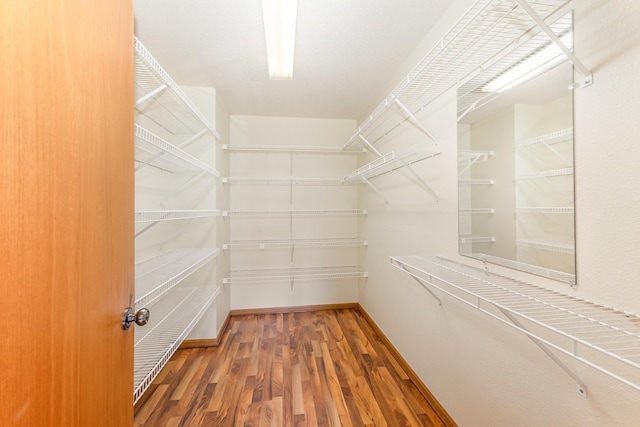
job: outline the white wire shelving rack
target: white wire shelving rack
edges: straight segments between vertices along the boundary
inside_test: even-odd
[[[579,393],[586,396],[587,388],[578,375],[558,356],[563,355],[581,362],[596,370],[640,391],[640,316],[573,296],[544,288],[524,281],[441,257],[425,256],[390,257],[391,265],[408,274],[432,294],[442,306],[443,301],[435,294],[437,290],[525,334],[576,382]]]
[[[415,180],[419,186],[429,193],[439,202],[439,197],[435,191],[415,172],[411,165],[418,162],[438,156],[442,152],[432,151],[413,151],[406,153],[401,153],[392,151],[384,155],[381,155],[376,159],[352,172],[343,177],[343,183],[364,183],[387,202],[382,193],[369,181],[377,177],[397,170],[403,168],[407,170]]]
[[[521,239],[516,241],[518,245],[547,251],[563,253],[571,254],[575,254],[575,245],[571,242],[554,241],[544,240]]]
[[[331,266],[329,267],[301,267],[295,268],[273,269],[237,270],[231,271],[230,276],[224,279],[223,283],[228,284],[257,284],[271,282],[290,282],[293,287],[294,282],[303,281],[336,280],[366,278],[368,273],[363,271],[358,266]]]
[[[531,264],[526,263],[522,261],[508,259],[486,254],[466,253],[465,256],[479,260],[486,264],[488,262],[494,264],[529,273],[555,280],[575,285],[575,274],[560,271]]]
[[[203,150],[211,154],[220,137],[214,126],[195,106],[138,39],[134,38],[135,73],[134,100],[136,114],[134,158],[136,173],[144,168],[146,181],[159,177],[173,184],[162,194],[165,198],[152,206],[144,205],[147,194],[143,193],[134,215],[136,227],[135,239],[161,222],[217,217],[221,213],[214,209],[189,209],[195,207],[196,201],[183,201],[178,207],[187,209],[162,209],[164,200],[179,195],[189,195],[189,187],[203,178],[219,178],[219,172],[204,159]],[[209,286],[203,281],[190,280],[190,288],[185,288],[187,278],[213,260],[220,253],[219,249],[198,247],[187,250],[176,250],[148,260],[139,261],[140,252],[136,252],[135,308],[151,307],[149,323],[143,327],[135,327],[134,370],[134,401],[138,400],[219,293],[219,288]],[[159,228],[163,234],[157,234],[152,242],[170,243],[177,235],[166,239],[166,229]],[[142,191],[138,185],[135,192]]]
[[[523,42],[541,31],[573,62],[576,68],[583,76],[585,85],[592,82],[592,74],[565,45],[549,27],[547,21],[559,13],[570,2],[566,0],[517,0],[510,2],[499,0],[478,0],[470,8],[367,117],[352,136],[344,143],[343,147],[370,147],[406,121],[410,121],[432,140],[437,139],[416,117],[417,113],[451,88],[458,87],[514,50]]]
[[[323,178],[301,177],[226,177],[222,179],[223,183],[242,185],[259,185],[263,184],[268,185],[288,185],[311,186],[339,186],[345,184],[341,178]]]
[[[505,94],[511,89],[566,61],[567,57],[554,43],[545,32],[536,32],[530,31],[518,39],[518,47],[481,70],[459,87],[457,103],[459,121],[469,113],[491,102]],[[559,17],[557,13],[552,14],[545,21],[550,22],[549,27],[550,31],[561,40],[568,50],[572,50],[573,46],[572,28],[573,24],[571,13],[565,13],[562,8],[559,11],[565,15]],[[538,68],[527,74],[525,79],[502,78],[502,83],[499,82],[502,77],[522,64],[522,68],[534,62],[538,64]]]
[[[342,147],[301,145],[284,145],[232,144],[223,144],[223,149],[233,152],[244,152],[267,153],[312,154],[334,154],[338,155],[347,154],[355,155],[367,152],[364,148],[350,147],[343,149]]]
[[[152,306],[156,301],[202,267],[219,255],[220,249],[193,248],[170,251],[135,265],[135,303],[136,309]]]
[[[135,104],[136,110],[152,120],[160,127],[177,136],[186,136],[190,139],[200,137],[207,133],[219,141],[220,137],[215,128],[195,106],[146,48],[142,44],[137,37],[134,37],[135,65]],[[183,145],[190,141],[182,141]]]
[[[143,211],[135,211],[135,224],[150,223],[155,223],[163,221],[169,221],[202,218],[208,218],[215,217],[220,215],[220,211],[216,210],[147,210]]]
[[[152,165],[161,169],[173,172],[178,172],[196,174],[201,173],[217,177],[221,175],[212,167],[204,163],[180,148],[172,144],[148,130],[138,124],[135,124],[135,159],[137,163],[135,169],[136,171],[147,165]]]
[[[574,214],[574,207],[570,206],[563,207],[561,206],[556,206],[554,207],[516,207],[516,213],[537,214]]]
[[[541,144],[547,146],[563,142],[571,142],[573,139],[573,128],[568,128],[556,131],[543,135],[536,137],[518,141],[516,141],[515,146],[517,148],[521,148],[534,145]]]
[[[172,291],[172,299],[165,298],[155,304],[148,323],[144,328],[136,327],[134,342],[134,405],[181,344],[216,298],[220,292],[220,287],[204,287],[184,288],[178,287]]]
[[[366,240],[351,238],[329,238],[321,239],[303,239],[261,240],[245,240],[233,241],[223,245],[223,250],[253,250],[276,249],[307,248],[325,248],[344,247],[367,246],[368,242]]]
[[[288,210],[245,210],[223,211],[222,213],[223,217],[238,218],[254,218],[303,217],[343,216],[366,215],[367,211],[363,209],[345,209],[301,210],[292,209]]]

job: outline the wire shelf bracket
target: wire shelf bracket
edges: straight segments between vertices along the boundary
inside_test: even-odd
[[[530,17],[536,24],[549,38],[564,54],[573,64],[574,66],[583,77],[582,83],[584,87],[591,85],[593,82],[593,77],[592,73],[579,59],[572,51],[568,49],[565,45],[551,29],[547,23],[536,13],[526,0],[515,0],[520,6]]]
[[[429,286],[457,300],[526,335],[566,373],[576,382],[578,394],[587,397],[587,388],[578,375],[558,357],[559,353],[576,360],[640,392],[640,316],[552,290],[501,274],[442,257],[428,256],[391,256],[390,265],[418,280],[423,286]]]
[[[441,152],[423,151],[414,151],[402,154],[392,151],[379,157],[371,162],[348,174],[342,179],[343,183],[351,183],[359,181],[366,184],[379,196],[387,203],[389,202],[382,194],[370,181],[371,179],[402,168],[406,169],[414,178],[419,186],[432,195],[438,204],[440,199],[438,195],[415,171],[410,165],[426,159],[432,158],[442,153]]]

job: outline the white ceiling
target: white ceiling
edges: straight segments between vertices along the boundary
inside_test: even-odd
[[[231,114],[359,119],[367,115],[397,82],[391,80],[394,73],[452,2],[448,0],[299,0],[294,73],[294,81],[273,81],[268,79],[263,26],[261,12],[261,0],[134,0],[135,24],[136,35],[178,84],[214,87]]]

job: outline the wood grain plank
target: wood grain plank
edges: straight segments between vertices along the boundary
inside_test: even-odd
[[[136,408],[136,427],[175,425],[176,417],[181,416],[178,426],[374,426],[445,426],[410,378],[401,361],[393,360],[394,352],[386,348],[385,342],[358,312],[350,309],[278,314],[260,314],[233,317],[218,348],[179,350],[167,366],[172,372],[159,376],[164,383],[153,384],[154,392],[141,407]]]

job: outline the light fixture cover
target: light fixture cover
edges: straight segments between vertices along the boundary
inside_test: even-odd
[[[291,80],[293,77],[297,8],[297,0],[262,0],[262,9],[265,32],[269,79],[287,80]]]

